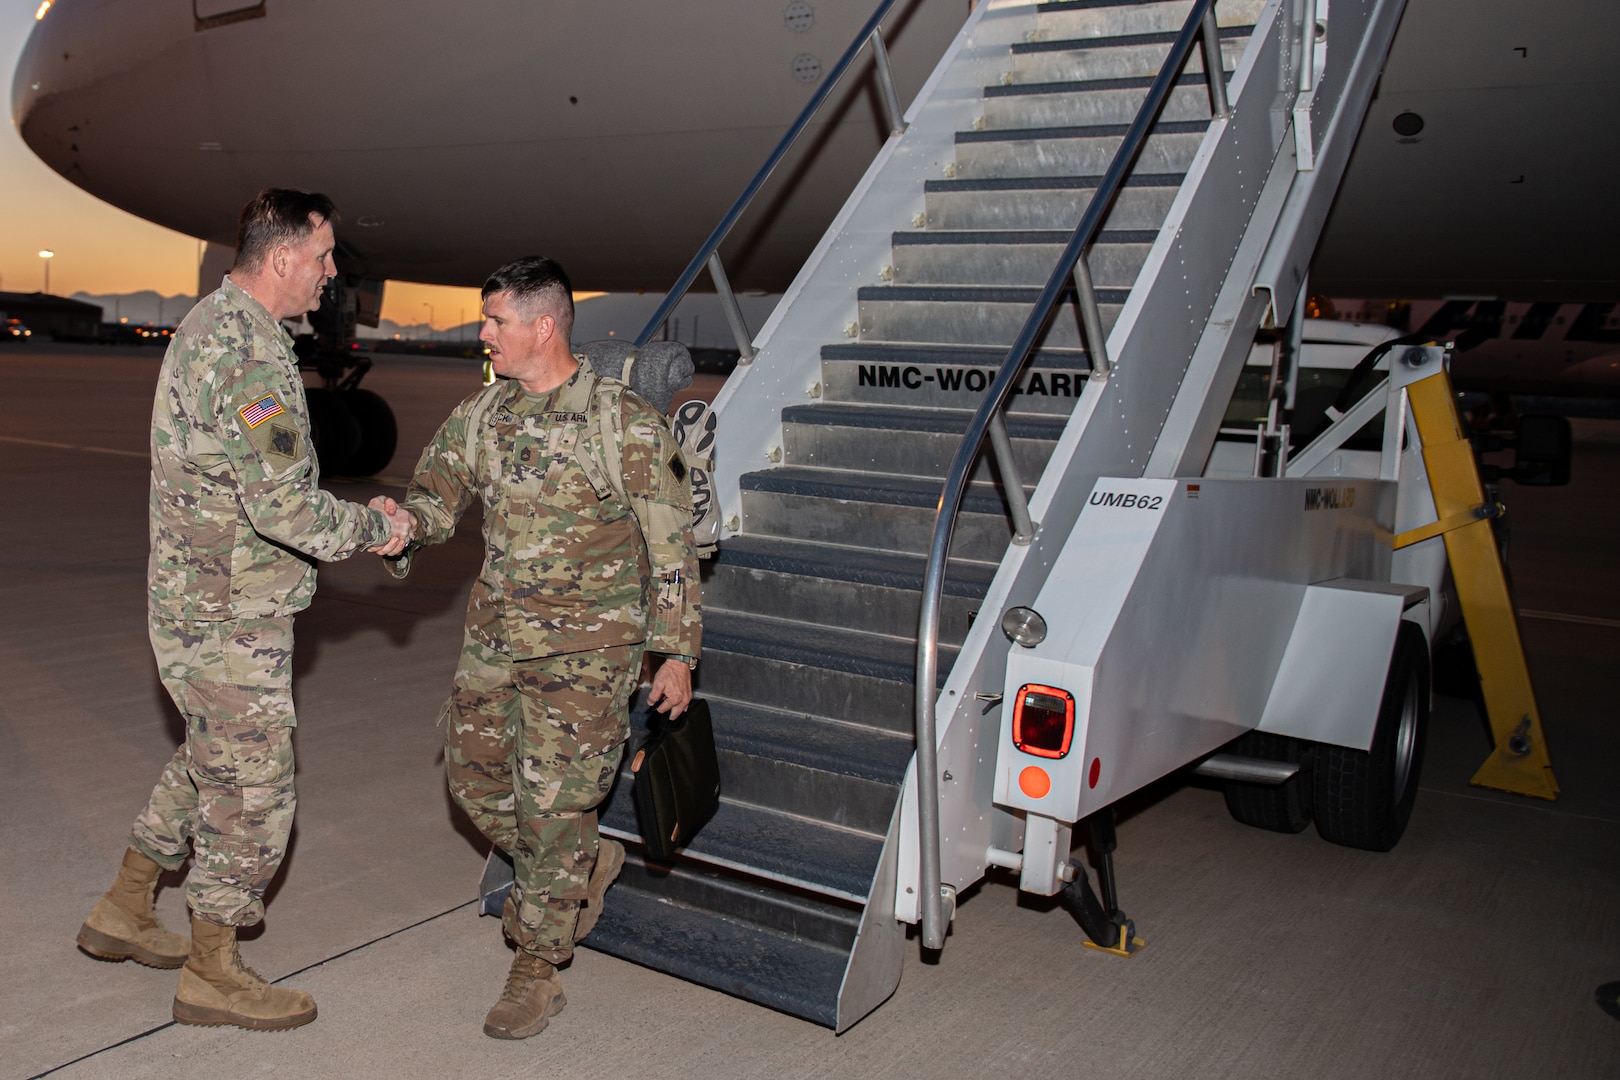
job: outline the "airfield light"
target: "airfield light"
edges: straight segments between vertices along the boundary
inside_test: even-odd
[[[54,257],[55,251],[47,249],[42,249],[37,253],[43,262],[44,268],[44,292],[48,295],[50,291],[49,278],[50,260]]]

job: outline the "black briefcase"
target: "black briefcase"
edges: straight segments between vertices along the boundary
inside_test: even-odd
[[[634,775],[633,796],[648,855],[658,861],[672,861],[678,848],[686,846],[718,808],[720,793],[719,770],[708,704],[703,699],[695,699],[678,719],[671,721],[665,713],[654,714],[649,724],[649,735],[635,755],[631,767]]]

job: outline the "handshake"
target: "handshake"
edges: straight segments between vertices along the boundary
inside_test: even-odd
[[[411,540],[415,538],[415,518],[410,512],[400,507],[392,497],[378,495],[368,503],[369,508],[380,511],[388,518],[391,528],[391,537],[386,543],[366,549],[385,557],[397,556],[402,553]]]

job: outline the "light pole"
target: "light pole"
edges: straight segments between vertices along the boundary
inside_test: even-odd
[[[54,257],[55,251],[48,249],[42,249],[37,253],[43,262],[44,270],[44,293],[48,295],[50,290],[49,277],[50,260]]]
[[[436,318],[434,305],[432,303],[423,301],[423,305],[429,308],[429,320],[428,325],[429,331],[428,338],[430,342],[433,338],[434,324]]]

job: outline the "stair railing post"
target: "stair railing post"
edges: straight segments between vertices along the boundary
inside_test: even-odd
[[[1027,499],[1015,461],[1003,410],[997,409],[990,418],[988,432],[1000,473],[1014,526],[1013,543],[1024,547],[1033,541],[1035,528],[1031,518]]]
[[[1304,19],[1301,32],[1302,50],[1299,84],[1299,89],[1302,94],[1308,93],[1314,88],[1314,61],[1316,34],[1317,12],[1316,0],[1305,0]]]
[[[906,126],[891,69],[888,55],[880,26],[871,31],[870,40],[884,109],[891,133],[897,135],[905,132]]]
[[[1202,22],[1202,52],[1211,101],[1212,118],[1223,119],[1231,116],[1226,91],[1223,60],[1221,50],[1216,16],[1213,3],[1206,9]]]
[[[707,266],[735,341],[739,350],[739,363],[746,364],[752,362],[755,352],[742,311],[723,268],[718,250],[710,254]]]
[[[1091,362],[1092,378],[1107,378],[1112,370],[1094,286],[1089,269],[1087,252],[1082,251],[1075,264],[1073,276],[1077,291],[1079,308],[1087,351]]]

